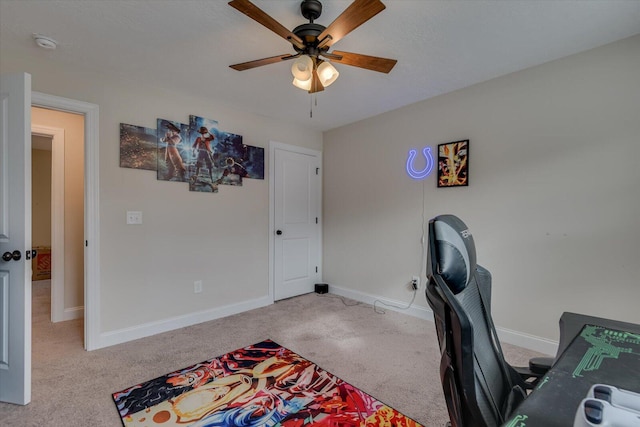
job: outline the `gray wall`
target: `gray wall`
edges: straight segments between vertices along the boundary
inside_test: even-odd
[[[222,186],[218,194],[190,192],[186,183],[158,181],[154,171],[119,168],[119,123],[126,123],[155,128],[157,118],[186,122],[191,114],[218,120],[220,129],[242,135],[246,144],[264,147],[267,158],[269,140],[322,150],[322,134],[267,118],[231,109],[215,100],[188,96],[162,87],[155,87],[152,81],[131,81],[125,76],[104,75],[98,70],[92,73],[75,69],[53,60],[23,52],[3,50],[0,73],[27,72],[31,74],[33,91],[99,104],[100,210],[100,323],[103,334],[122,334],[126,338],[126,332],[140,328],[150,331],[160,331],[153,326],[176,318],[198,320],[198,313],[241,304],[246,301],[268,296],[268,225],[269,201],[268,180],[246,179],[242,187]],[[143,225],[126,226],[126,210],[143,211]],[[200,295],[193,292],[195,280],[203,280],[203,291]]]
[[[458,214],[468,223],[476,239],[480,262],[494,274],[494,316],[499,327],[547,339],[557,339],[557,319],[565,309],[640,323],[638,311],[640,260],[638,253],[640,202],[638,195],[640,147],[640,36],[467,88],[329,132],[320,133],[234,110],[211,99],[201,99],[154,86],[152,81],[130,81],[125,77],[83,72],[29,53],[3,50],[0,72],[29,71],[36,91],[100,105],[100,320],[102,332],[113,334],[213,309],[228,307],[268,295],[268,181],[246,180],[244,187],[223,187],[218,195],[190,193],[183,184],[157,181],[154,172],[119,168],[119,122],[155,127],[157,117],[183,121],[192,113],[217,120],[223,130],[243,135],[246,143],[265,147],[272,140],[324,151],[324,253],[324,281],[353,291],[397,301],[410,301],[411,293],[406,286],[412,275],[424,275],[424,256],[420,240],[426,219],[443,212]],[[421,183],[408,178],[403,169],[408,149],[468,138],[471,142],[470,187],[436,190],[433,176]],[[126,210],[143,210],[143,226],[126,226]],[[193,280],[203,279],[203,294],[193,294]],[[427,307],[422,291],[414,304]]]
[[[635,37],[447,94],[329,132],[324,134],[324,281],[356,293],[409,302],[411,294],[406,285],[414,274],[424,274],[424,255],[420,239],[427,220],[441,213],[455,213],[465,221],[475,237],[479,262],[493,273],[493,309],[496,325],[521,335],[558,340],[558,319],[563,311],[574,311],[640,323],[640,257],[638,249],[640,235],[640,36]],[[408,149],[470,138],[470,187],[437,189],[434,174],[424,181],[412,181],[404,171]],[[414,304],[428,308],[422,290]]]
[[[32,246],[51,246],[51,150],[33,149],[32,152]],[[35,136],[32,139],[39,139],[50,145],[51,143],[51,138]]]

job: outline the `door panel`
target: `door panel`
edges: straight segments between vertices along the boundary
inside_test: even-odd
[[[9,366],[9,359],[8,355],[9,351],[9,345],[8,341],[9,335],[9,321],[8,317],[9,313],[9,274],[5,271],[0,270],[0,347],[0,369],[2,369]]]
[[[320,203],[318,166],[319,162],[318,156],[282,149],[275,149],[274,191],[274,225],[276,232],[274,254],[274,300],[292,297],[313,291],[313,286],[319,280],[320,240],[320,226],[318,222]]]
[[[309,273],[311,268],[310,251],[310,241],[311,239],[303,237],[304,238],[283,238],[283,266],[284,270],[283,275],[283,280],[286,282],[299,279],[308,279]]]
[[[26,405],[31,399],[31,241],[31,134],[30,127],[31,91],[31,77],[27,74],[0,76],[0,335],[0,401]],[[18,259],[3,256],[19,251],[22,256]]]

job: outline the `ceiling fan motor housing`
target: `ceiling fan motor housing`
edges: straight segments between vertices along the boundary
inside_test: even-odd
[[[321,49],[316,48],[319,43],[318,36],[324,31],[326,27],[313,23],[306,23],[295,28],[292,32],[303,40],[304,48],[299,48],[294,45],[293,46],[296,51],[302,53],[312,56],[317,56]],[[329,48],[327,47],[322,50],[325,51]]]
[[[318,36],[327,28],[319,24],[314,23],[314,20],[320,16],[322,11],[322,5],[319,0],[303,0],[300,5],[301,12],[303,16],[311,22],[297,26],[292,32],[303,40],[304,47],[300,48],[294,45],[294,49],[299,53],[311,56],[315,61],[320,51],[317,47],[319,43]]]
[[[322,3],[318,0],[303,0],[300,5],[302,16],[308,19],[312,22],[320,16],[322,12]]]

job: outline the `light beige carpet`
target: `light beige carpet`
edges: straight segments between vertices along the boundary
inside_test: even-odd
[[[370,305],[360,304],[330,295],[310,294],[278,302],[267,307],[178,330],[91,352],[83,351],[83,325],[81,320],[56,323],[50,323],[50,291],[48,282],[34,282],[33,321],[33,362],[32,403],[24,407],[0,403],[0,424],[4,426],[98,426],[117,427],[122,426],[110,393],[190,365],[269,338],[318,364],[325,369],[424,425],[443,426],[448,419],[439,379],[439,355],[434,323],[389,310],[384,314],[377,314]],[[522,365],[530,358],[541,354],[504,344],[505,355],[511,363]]]

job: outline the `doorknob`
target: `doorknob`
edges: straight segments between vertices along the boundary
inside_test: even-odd
[[[7,262],[12,260],[12,259],[17,261],[21,259],[21,253],[19,250],[15,250],[12,252],[6,252],[2,255],[2,259]]]
[[[278,235],[282,235],[283,234],[282,230],[277,230],[276,233]]]

